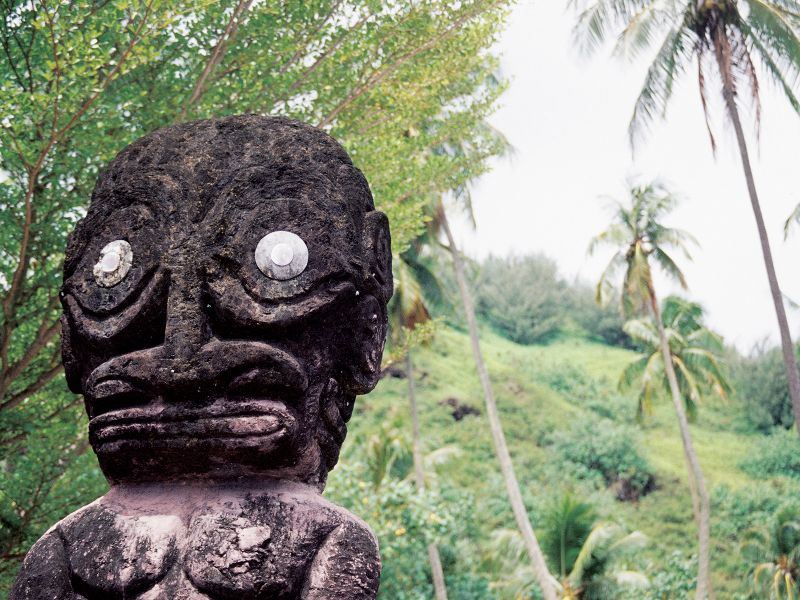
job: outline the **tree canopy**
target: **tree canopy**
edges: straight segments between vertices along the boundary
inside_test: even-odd
[[[395,251],[402,251],[424,227],[423,208],[430,194],[456,188],[486,169],[486,159],[499,151],[497,140],[476,124],[485,121],[503,87],[490,49],[503,23],[509,2],[476,0],[455,3],[442,0],[414,3],[332,0],[216,3],[205,0],[138,0],[43,2],[4,2],[0,7],[0,96],[2,136],[0,158],[0,460],[14,462],[0,477],[0,557],[16,559],[51,521],[97,494],[104,485],[86,456],[80,400],[65,390],[60,368],[58,291],[66,236],[86,208],[97,173],[118,151],[145,132],[180,121],[239,113],[287,115],[320,126],[342,142],[372,186],[377,206],[390,217]],[[432,151],[449,144],[463,149],[459,154]],[[3,561],[4,568],[15,569],[14,561]]]

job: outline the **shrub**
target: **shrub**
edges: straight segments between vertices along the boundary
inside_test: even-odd
[[[476,292],[476,312],[502,335],[518,343],[527,344],[546,342],[556,334],[563,323],[565,314],[564,306],[568,292],[568,286],[559,276],[554,261],[541,255],[532,255],[524,257],[496,258],[491,256],[482,263],[474,288]]]
[[[607,486],[613,486],[619,500],[635,500],[654,489],[655,478],[651,467],[638,451],[638,434],[631,428],[619,425],[606,418],[589,417],[579,420],[567,432],[556,432],[550,436],[550,442],[566,463],[571,463],[580,467],[574,471],[580,478],[582,470],[585,478],[591,478],[593,474],[600,475]]]
[[[745,406],[748,420],[760,431],[767,432],[777,426],[789,429],[794,423],[791,403],[782,355],[779,349],[766,350],[758,348],[750,357],[738,361],[734,373],[738,396]]]
[[[794,431],[777,430],[772,435],[765,437],[756,444],[755,448],[739,465],[746,473],[757,478],[764,478],[781,475],[800,479],[800,441]]]
[[[696,557],[687,558],[677,551],[670,555],[665,566],[650,576],[650,585],[643,593],[637,590],[636,595],[625,596],[626,600],[635,598],[639,600],[669,600],[691,598],[696,585],[697,562]]]
[[[598,305],[595,299],[595,293],[592,287],[579,283],[571,284],[568,304],[569,314],[574,321],[588,333],[590,337],[610,345],[631,349],[636,349],[633,341],[623,329],[625,321],[619,310],[618,302],[612,302],[605,306]]]
[[[553,260],[540,254],[517,257],[500,258],[490,257],[471,271],[476,301],[476,311],[480,317],[499,333],[515,342],[523,344],[545,343],[564,330],[575,329],[575,324],[589,337],[616,346],[631,347],[632,342],[622,328],[624,321],[615,305],[604,307],[596,305],[593,288],[581,282],[568,282],[561,277]]]

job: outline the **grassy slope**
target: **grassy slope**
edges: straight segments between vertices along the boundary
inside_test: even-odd
[[[484,329],[482,341],[515,467],[534,520],[537,507],[565,488],[555,456],[539,443],[549,431],[569,426],[572,418],[591,411],[587,404],[597,401],[570,399],[553,384],[553,373],[578,371],[603,385],[613,387],[623,366],[636,354],[576,337],[568,337],[545,346],[519,346]],[[499,526],[512,527],[511,513],[503,498],[504,488],[498,472],[484,415],[455,422],[440,401],[451,396],[474,406],[482,407],[482,397],[469,350],[466,334],[442,327],[431,347],[416,350],[422,428],[427,450],[454,443],[464,451],[459,460],[447,466],[443,476],[473,492],[484,535]],[[688,554],[694,551],[695,542],[689,497],[685,482],[683,454],[671,407],[664,401],[642,429],[642,452],[657,471],[658,489],[635,505],[617,502],[606,492],[592,498],[604,515],[647,534],[651,541],[644,558],[659,566],[674,549]],[[734,433],[730,413],[737,412],[734,406],[705,405],[693,430],[696,446],[711,489],[722,483],[733,489],[752,481],[736,466],[753,442],[749,436]],[[364,435],[382,423],[393,422],[410,431],[405,379],[385,378],[371,395],[361,399],[350,430],[353,436]],[[715,580],[719,597],[728,597],[745,586],[742,573],[731,572],[737,550],[735,543],[715,539]],[[633,396],[617,399],[616,417],[632,421],[635,406]]]

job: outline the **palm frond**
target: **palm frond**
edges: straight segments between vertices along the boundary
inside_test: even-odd
[[[688,285],[683,273],[671,257],[663,250],[659,246],[653,249],[653,257],[662,270],[672,279],[677,281],[683,289],[687,289]]]
[[[632,236],[632,232],[627,225],[620,223],[613,223],[608,229],[593,237],[587,249],[587,254],[592,255],[596,252],[599,247],[605,245],[609,245],[617,247],[626,246],[629,242]]]
[[[613,295],[614,286],[612,280],[616,274],[625,264],[625,254],[621,251],[617,251],[607,265],[599,278],[595,295],[595,300],[600,306],[605,306]]]
[[[619,35],[615,46],[614,53],[629,59],[634,59],[642,52],[651,46],[658,31],[663,29],[665,23],[670,21],[670,15],[663,4],[656,2],[651,2],[639,9],[637,13],[630,18]]]
[[[591,54],[601,47],[604,42],[618,27],[623,26],[649,4],[653,0],[593,0],[588,2],[584,0],[570,0],[569,6],[578,11],[578,18],[573,31],[573,35],[577,46],[584,54]]]
[[[707,130],[712,151],[712,155],[716,157],[716,148],[717,150],[716,140],[711,127],[708,105],[708,98],[706,86],[706,80],[703,65],[705,58],[705,53],[701,44],[697,52],[697,62],[698,86],[704,118],[705,125]]]
[[[621,535],[623,530],[617,525],[613,523],[598,523],[592,530],[582,546],[569,576],[570,581],[576,586],[582,581],[585,572],[593,568],[593,563],[597,561],[604,561],[607,554],[608,548],[611,544],[614,537]]]
[[[623,370],[618,381],[618,387],[622,392],[630,389],[636,385],[644,375],[648,364],[649,358],[648,356],[643,356],[628,363]]]
[[[629,319],[623,326],[623,330],[634,340],[644,345],[649,348],[657,349],[660,344],[659,335],[655,325],[651,319],[647,318]]]
[[[800,202],[793,210],[787,219],[784,225],[784,234],[785,240],[788,236],[789,232],[794,224],[800,223]]]
[[[685,71],[695,44],[691,37],[691,31],[677,24],[667,34],[647,72],[640,92],[635,104],[628,130],[630,146],[635,149],[637,139],[645,133],[655,118],[664,116],[671,98],[675,82]]]

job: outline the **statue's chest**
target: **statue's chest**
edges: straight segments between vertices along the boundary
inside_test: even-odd
[[[148,600],[210,598],[214,599],[299,598],[310,565],[317,551],[336,524],[310,512],[276,503],[250,511],[235,510],[194,514],[186,525],[174,516],[123,516],[102,508],[89,511],[62,529],[72,577],[76,590],[89,599],[115,597]]]

